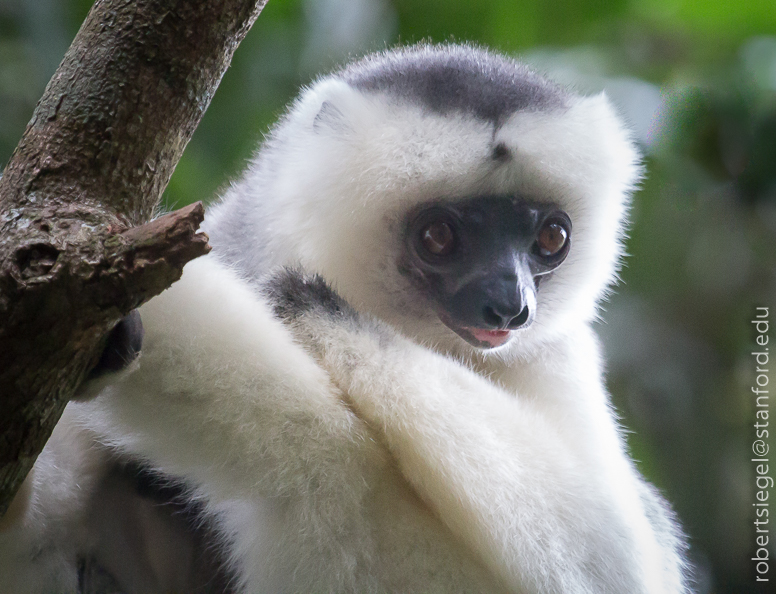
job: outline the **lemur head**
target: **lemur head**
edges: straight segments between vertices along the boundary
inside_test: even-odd
[[[604,96],[580,97],[556,86],[515,61],[470,46],[419,46],[370,56],[316,82],[302,93],[256,156],[253,167],[214,215],[214,244],[254,275],[275,264],[297,265],[322,274],[353,307],[383,319],[411,337],[446,351],[488,350],[507,354],[594,317],[596,306],[616,273],[628,196],[639,174],[639,159],[627,132]]]

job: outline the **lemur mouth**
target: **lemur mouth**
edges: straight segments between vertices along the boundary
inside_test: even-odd
[[[474,346],[488,349],[500,347],[507,343],[511,339],[512,332],[508,330],[488,330],[476,328],[464,328],[454,329],[461,337]]]
[[[482,345],[486,345],[490,348],[495,348],[503,345],[510,340],[512,332],[508,330],[488,330],[473,328],[464,328],[463,330],[471,335],[476,341]]]
[[[446,316],[440,314],[440,320],[449,328],[471,345],[483,349],[493,349],[504,345],[511,339],[513,332],[509,330],[491,330],[478,328],[459,326],[455,324]]]

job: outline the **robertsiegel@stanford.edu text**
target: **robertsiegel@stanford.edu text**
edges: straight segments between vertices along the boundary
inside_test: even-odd
[[[752,560],[755,564],[755,582],[769,582],[769,554],[769,494],[775,483],[769,472],[769,390],[768,386],[769,382],[769,311],[767,307],[757,307],[752,322],[756,331],[755,340],[758,349],[752,353],[756,365],[755,381],[751,389],[754,396],[755,420],[755,438],[752,444],[756,491],[753,506],[755,510],[754,526],[755,530],[755,552]]]

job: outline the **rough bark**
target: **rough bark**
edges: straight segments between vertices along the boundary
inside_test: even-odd
[[[267,0],[97,0],[41,100],[0,181],[0,517],[37,457],[67,402],[99,355],[102,338],[121,317],[174,282],[187,261],[207,251],[206,236],[195,233],[202,216],[201,206],[190,207],[142,227],[130,228],[149,221],[174,168],[215,91],[237,47]]]

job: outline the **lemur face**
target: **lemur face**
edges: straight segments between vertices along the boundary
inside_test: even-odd
[[[519,197],[507,196],[483,196],[449,204],[441,201],[423,205],[408,217],[405,233],[405,248],[398,270],[408,277],[418,289],[428,295],[434,305],[441,322],[474,347],[488,349],[504,346],[515,333],[530,327],[536,315],[537,291],[542,278],[556,270],[568,255],[571,243],[571,221],[566,213],[551,205],[533,204]]]
[[[518,63],[479,50],[422,46],[371,58],[318,81],[299,98],[272,136],[261,157],[267,160],[261,208],[268,225],[284,232],[270,236],[266,253],[283,255],[276,263],[302,266],[323,275],[354,308],[383,319],[418,341],[449,351],[490,350],[507,353],[594,318],[598,302],[614,278],[621,251],[620,243],[629,193],[639,174],[639,156],[605,96],[579,97],[559,89]]]

